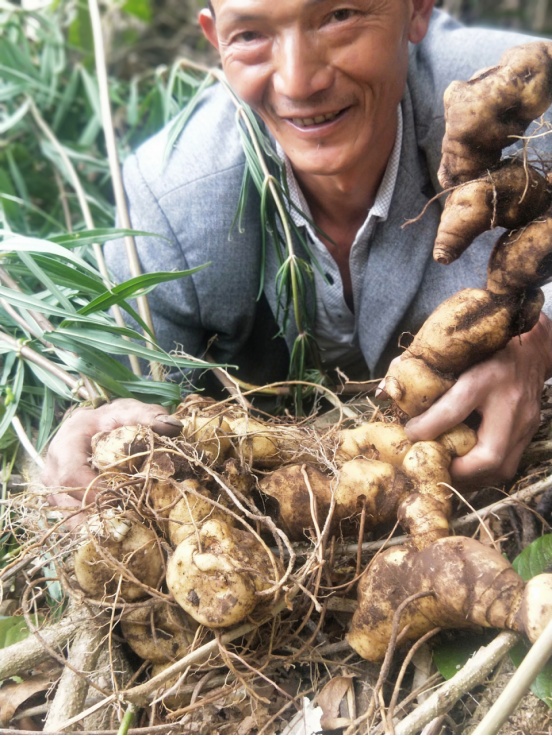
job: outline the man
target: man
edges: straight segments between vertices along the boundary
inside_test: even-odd
[[[390,359],[398,354],[398,338],[403,331],[415,332],[436,304],[461,287],[484,284],[486,263],[497,233],[485,233],[456,263],[446,267],[431,262],[431,252],[441,206],[435,197],[443,127],[442,95],[450,80],[470,78],[473,72],[496,62],[505,48],[530,39],[506,33],[465,29],[433,9],[434,0],[215,0],[198,16],[205,36],[218,50],[230,88],[260,117],[283,157],[291,199],[303,213],[293,215],[317,261],[314,332],[327,365],[373,376],[383,375]],[[167,131],[163,131],[126,162],[126,184],[134,227],[162,236],[138,241],[144,270],[211,265],[189,278],[158,288],[150,298],[159,340],[167,350],[180,343],[187,352],[201,356],[208,345],[215,360],[239,365],[243,375],[256,383],[285,378],[294,325],[284,339],[275,340],[278,297],[275,284],[278,261],[271,248],[262,262],[258,198],[251,192],[239,229],[233,226],[244,169],[244,158],[229,96],[219,85],[206,94],[166,162]],[[552,324],[543,313],[537,326],[491,359],[468,370],[434,406],[406,426],[412,440],[431,439],[476,411],[481,417],[476,448],[451,466],[455,482],[491,482],[511,477],[538,423],[540,397],[544,381],[552,375]],[[67,420],[52,445],[43,479],[50,485],[85,486],[91,476],[86,459],[91,433],[127,422],[162,422],[161,409],[125,401],[78,413],[78,420]],[[106,249],[110,264],[121,279],[128,275],[120,246],[116,242]],[[265,286],[262,300],[256,300],[262,272]],[[411,226],[402,226],[425,209],[424,216]],[[542,139],[540,154],[546,157],[550,141]]]

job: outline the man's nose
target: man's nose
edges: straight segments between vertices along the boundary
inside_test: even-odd
[[[323,49],[315,38],[311,38],[306,34],[295,31],[281,37],[277,47],[274,52],[274,65],[273,82],[275,92],[294,100],[304,100],[316,93],[325,90],[332,84],[332,71]]]

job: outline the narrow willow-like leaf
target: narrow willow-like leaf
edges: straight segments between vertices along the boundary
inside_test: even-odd
[[[51,236],[48,240],[61,245],[66,248],[74,248],[81,247],[97,243],[103,243],[127,236],[137,237],[141,236],[148,237],[157,237],[163,240],[166,240],[165,236],[146,231],[137,230],[112,227],[114,228],[99,228],[77,232]]]
[[[71,262],[80,268],[95,274],[97,273],[93,266],[89,265],[86,261],[68,249],[46,240],[0,231],[0,235],[5,236],[0,249],[0,259],[4,253],[17,252],[42,253],[51,255]]]
[[[130,382],[120,382],[132,395],[139,398],[147,403],[156,403],[160,400],[162,404],[169,403],[173,404],[180,402],[182,395],[182,389],[179,384],[168,381],[163,382],[157,381],[137,380]]]
[[[30,361],[26,361],[26,365],[39,382],[45,388],[45,392],[52,392],[57,396],[66,400],[72,400],[74,397],[69,387],[54,374],[50,371],[45,370],[40,366]]]
[[[80,81],[80,74],[79,65],[76,65],[71,71],[68,81],[64,84],[60,98],[56,106],[55,113],[51,125],[52,131],[58,135],[61,127],[65,121],[66,116],[70,115],[70,110],[77,100]]]
[[[6,155],[11,176],[15,184],[17,192],[24,201],[27,201],[31,199],[29,195],[26,181],[24,176],[21,172],[19,167],[16,161],[12,150],[9,147],[6,152]]]
[[[88,71],[85,67],[81,66],[79,70],[80,72],[86,94],[87,99],[91,107],[94,112],[94,116],[98,122],[101,121],[101,110],[98,85],[97,81]]]
[[[114,287],[110,292],[106,292],[90,302],[87,306],[79,310],[79,314],[85,315],[93,312],[106,310],[115,304],[119,304],[123,300],[129,299],[141,294],[149,293],[153,288],[161,283],[187,277],[201,270],[211,264],[204,264],[201,266],[186,270],[173,272],[158,272],[146,273],[140,276],[132,278]]]
[[[0,192],[0,200],[4,200],[15,203],[29,212],[29,213],[38,214],[45,222],[50,224],[55,231],[63,230],[63,225],[59,220],[35,205],[26,199],[19,196],[11,195],[4,192]],[[1,228],[1,232],[5,233],[8,232],[5,228]]]
[[[101,333],[88,329],[80,329],[60,328],[55,332],[46,334],[47,338],[56,344],[72,350],[82,345],[116,355],[128,355],[132,354],[147,361],[154,361],[177,368],[195,368],[205,364],[200,361],[189,358],[181,358],[167,354],[159,350],[155,350],[130,342],[111,334]],[[71,343],[74,347],[68,347]]]
[[[83,297],[96,296],[105,292],[105,285],[99,274],[88,272],[85,273],[62,261],[61,260],[35,254],[34,259],[50,277],[54,279],[59,287],[63,287],[75,294],[79,294]],[[10,269],[12,273],[16,275],[24,273],[15,267]]]
[[[35,260],[32,254],[21,251],[18,255],[29,271],[37,280],[67,312],[72,313],[75,309],[69,298],[64,294],[63,290],[59,289],[56,283],[52,280]]]
[[[167,161],[173,148],[175,143],[196,107],[203,91],[212,84],[213,79],[207,76],[201,83],[193,95],[188,103],[177,117],[172,122],[167,138],[163,161]]]
[[[12,114],[7,117],[2,116],[2,119],[0,123],[0,135],[3,135],[15,127],[28,112],[30,104],[28,100],[20,106]]]
[[[14,372],[11,377],[11,384],[9,387],[9,400],[4,400],[4,413],[0,421],[0,436],[1,438],[10,426],[13,418],[17,412],[24,383],[24,363],[20,360],[16,360]]]
[[[50,438],[54,425],[57,421],[56,412],[56,397],[57,393],[47,388],[42,393],[42,400],[40,410],[38,428],[35,442],[37,451],[42,452]]]

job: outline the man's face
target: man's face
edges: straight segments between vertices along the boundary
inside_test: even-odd
[[[425,34],[433,0],[212,0],[215,18],[207,11],[201,12],[200,21],[207,38],[219,49],[225,74],[234,92],[257,112],[288,156],[297,174],[340,174],[366,165],[367,157],[385,149],[387,156],[395,138],[397,106],[403,94],[408,62],[408,41],[419,42]]]

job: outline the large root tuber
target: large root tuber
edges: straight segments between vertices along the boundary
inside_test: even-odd
[[[431,594],[414,600],[407,605],[401,615],[399,644],[414,640],[436,627],[447,628],[491,627],[516,631],[526,634],[534,642],[552,615],[552,575],[539,576],[526,584],[500,553],[472,539],[461,537],[446,537],[421,550],[405,547],[390,549],[378,555],[364,573],[358,587],[359,603],[347,638],[351,646],[364,658],[375,662],[383,659],[392,635],[394,613],[405,600],[418,593],[425,592]],[[535,607],[531,603],[537,595],[539,601]]]
[[[549,216],[532,222],[522,229],[505,234],[497,242],[489,260],[487,288],[491,291],[498,294],[509,294],[539,287],[547,281],[552,274],[552,217]]]
[[[168,561],[166,578],[167,586],[177,602],[191,617],[199,623],[212,628],[220,628],[235,625],[252,613],[262,599],[259,594],[276,584],[281,577],[282,571],[276,559],[269,557],[266,549],[250,532],[231,527],[225,521],[212,519],[202,524],[196,534],[191,535],[179,544]]]
[[[428,318],[400,359],[392,363],[385,379],[385,391],[407,415],[416,416],[424,411],[452,386],[457,377],[469,367],[489,357],[503,348],[513,336],[532,328],[538,319],[539,310],[528,310],[521,300],[482,289],[464,289],[443,302]],[[520,314],[521,307],[525,310]]]
[[[498,168],[476,179],[460,185],[448,196],[442,213],[433,251],[434,258],[437,262],[448,264],[457,259],[479,234],[496,227],[502,227],[510,230],[519,228],[545,213],[552,203],[552,188],[546,178],[542,176],[531,166],[515,160],[507,160]]]
[[[545,42],[534,42],[510,49],[501,58],[497,66],[479,72],[466,82],[456,81],[450,84],[444,95],[446,127],[442,148],[443,154],[438,176],[441,185],[446,188],[475,178],[488,169],[496,168],[500,160],[502,150],[523,134],[530,123],[545,112],[552,102],[552,44]]]
[[[90,535],[86,542],[75,552],[74,559],[75,576],[81,588],[89,595],[97,599],[114,598],[130,601],[146,597],[150,588],[156,589],[164,574],[164,560],[156,533],[137,520],[106,515],[100,522],[100,531]]]

